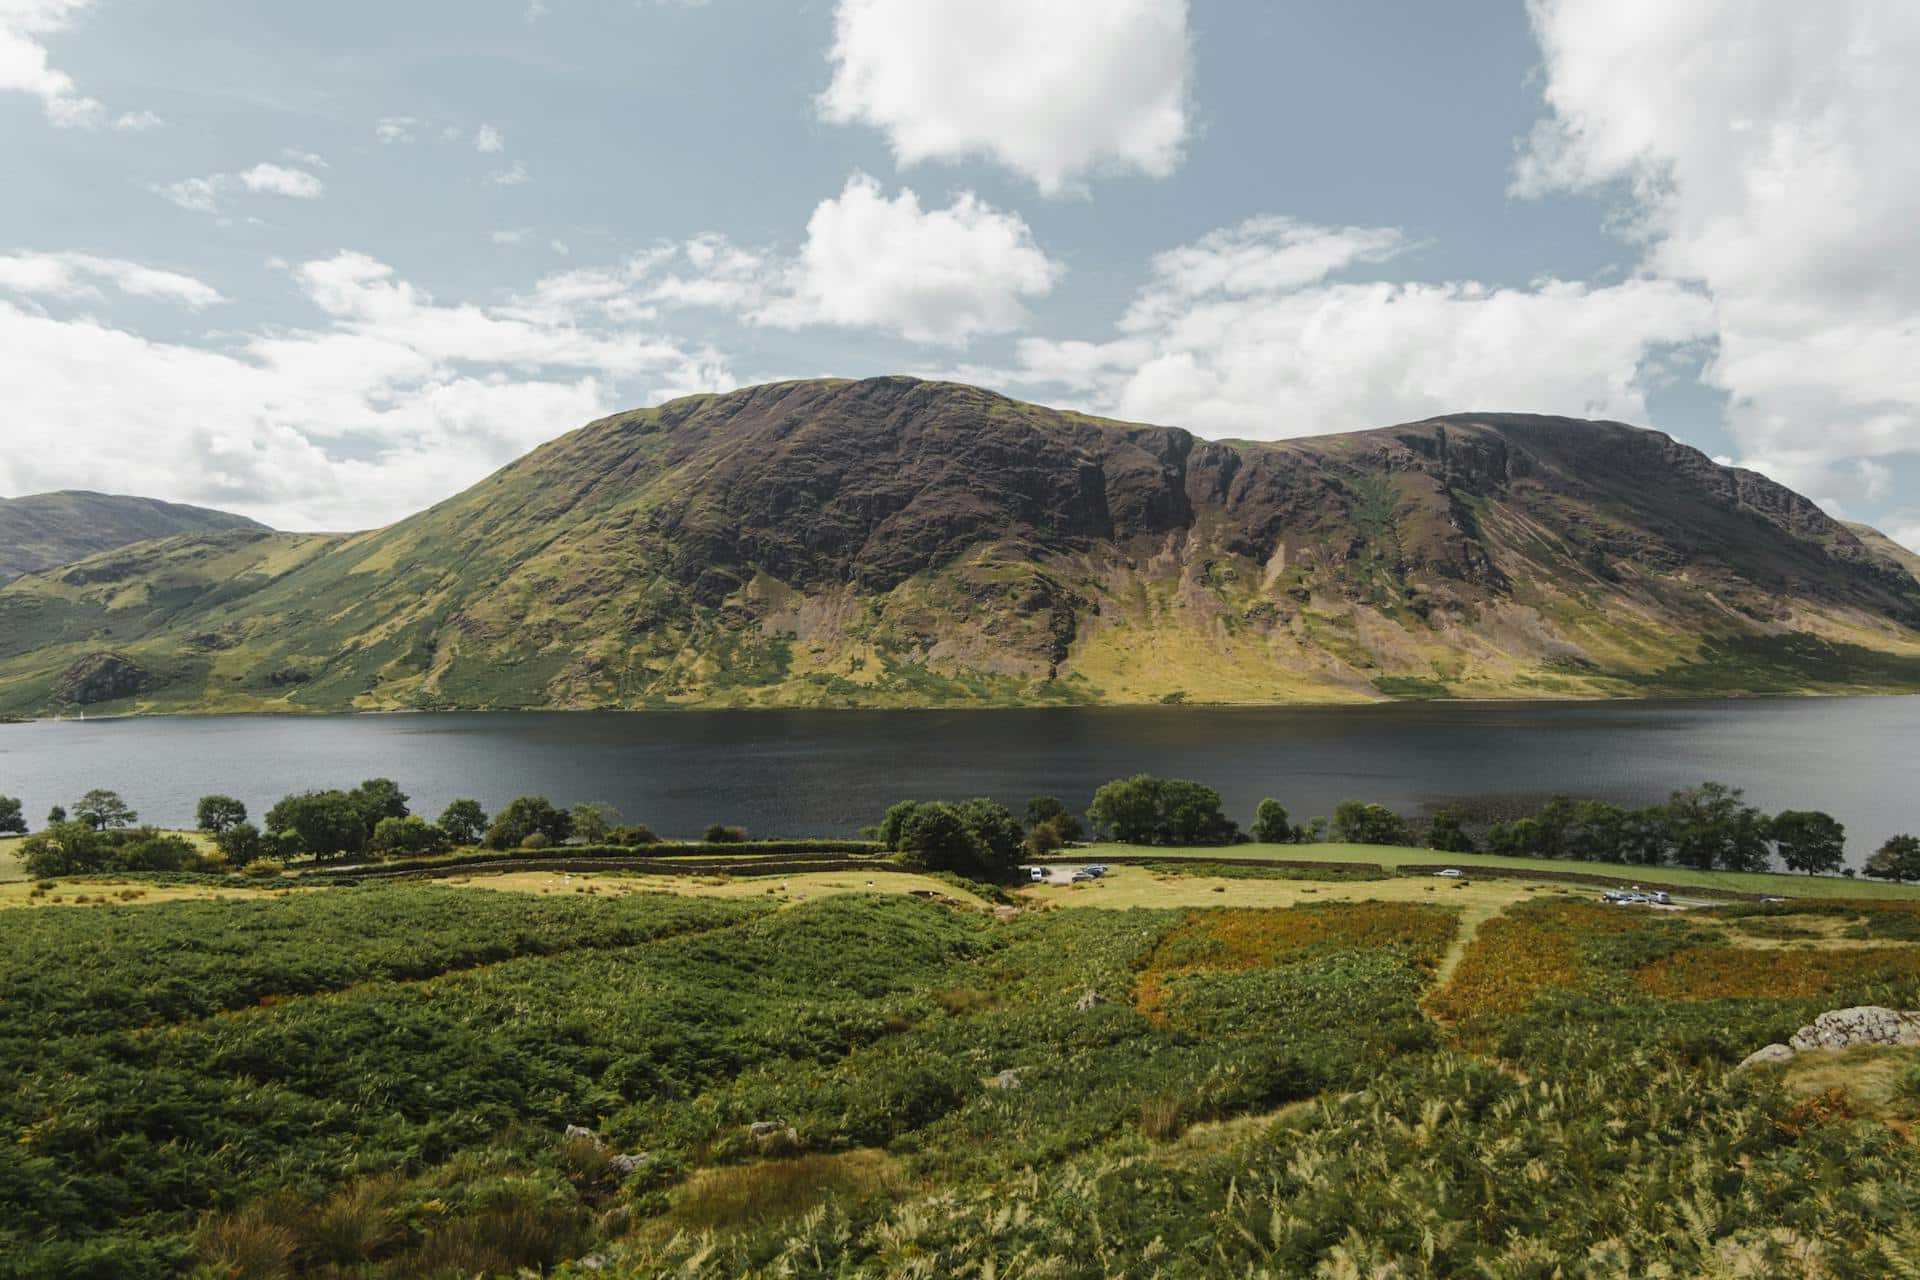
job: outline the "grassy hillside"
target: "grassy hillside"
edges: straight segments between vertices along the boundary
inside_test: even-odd
[[[1617,424],[1512,415],[1460,416],[1353,434],[1259,445],[1206,443],[1176,429],[1099,421],[952,385],[893,378],[775,384],[622,414],[559,438],[466,492],[384,531],[330,538],[238,533],[182,537],[23,579],[0,591],[0,712],[502,707],[881,706],[1192,702],[1353,702],[1388,698],[1596,697],[1920,690],[1920,581],[1800,496],[1652,433]]]
[[[89,556],[139,542],[198,532],[241,529],[260,530],[264,527],[247,518],[220,511],[138,497],[75,491],[64,491],[0,500],[0,584],[21,575],[64,566]]]
[[[1163,896],[1131,910],[1099,910],[1099,889],[1023,892],[1018,911],[868,892],[651,893],[612,875],[497,890],[409,885],[322,889],[268,899],[12,910],[0,938],[0,1066],[0,1252],[11,1275],[411,1276],[540,1273],[562,1276],[1229,1275],[1820,1275],[1842,1280],[1897,1274],[1916,1257],[1920,1049],[1867,1048],[1741,1072],[1731,1066],[1829,1009],[1867,1002],[1920,1006],[1920,908],[1867,902],[1670,914],[1602,908],[1551,886],[1335,883],[1254,882],[1128,873]]]

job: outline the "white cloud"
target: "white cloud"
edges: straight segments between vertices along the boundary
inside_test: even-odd
[[[70,252],[38,254],[20,253],[0,257],[0,289],[26,294],[65,299],[100,297],[96,282],[103,282],[128,295],[175,302],[196,311],[225,300],[217,290],[189,276],[123,260]]]
[[[568,245],[563,241],[556,238],[549,241],[549,247],[556,255],[563,256],[569,256],[571,251]]]
[[[319,199],[324,193],[324,185],[319,178],[302,170],[262,162],[238,175],[242,185],[251,192],[275,194],[291,198],[306,200]]]
[[[1177,166],[1189,131],[1188,98],[1191,57],[1186,0],[838,0],[832,81],[818,102],[824,118],[842,124],[868,124],[885,132],[899,163],[984,158],[1016,170],[1050,195],[1075,189],[1092,173],[1133,172],[1164,178]]]
[[[495,171],[489,175],[489,181],[495,185],[508,187],[522,185],[531,180],[522,163],[516,162],[510,169],[502,171]]]
[[[257,194],[270,194],[305,200],[315,200],[324,196],[324,183],[316,176],[303,170],[269,163],[260,163],[238,174],[216,174],[185,179],[151,189],[179,207],[198,212],[217,212],[225,197],[240,189]]]
[[[1618,188],[1627,202],[1624,225],[1645,245],[1647,269],[1666,279],[1703,282],[1718,312],[1718,353],[1704,377],[1730,396],[1728,422],[1744,462],[1817,493],[1828,483],[1861,492],[1863,476],[1850,460],[1920,451],[1920,193],[1920,156],[1912,123],[1920,118],[1920,7],[1901,0],[1838,0],[1814,6],[1754,6],[1741,0],[1533,0],[1529,10],[1545,59],[1544,95],[1549,111],[1519,158],[1514,185],[1521,194]]]
[[[602,323],[589,327],[468,305],[443,305],[364,254],[345,253],[293,267],[293,277],[320,312],[319,325],[226,336],[220,346],[159,342],[89,318],[61,319],[0,300],[0,345],[10,356],[8,449],[0,452],[0,492],[25,492],[71,484],[139,491],[240,509],[286,528],[370,526],[406,514],[473,481],[546,439],[636,398],[655,399],[732,384],[724,360],[633,328]],[[58,265],[4,259],[0,272],[38,272],[29,283],[41,291],[58,284]],[[113,264],[118,287],[158,287],[133,264]]]
[[[375,135],[381,143],[390,145],[413,143],[417,137],[417,130],[421,123],[417,118],[409,116],[389,116],[380,118],[375,124]]]
[[[135,112],[124,112],[113,120],[113,128],[118,131],[127,132],[145,132],[164,127],[166,123],[160,116],[150,110],[142,110]]]
[[[474,141],[475,149],[482,153],[498,153],[504,149],[504,140],[499,131],[491,125],[483,123],[475,134]]]
[[[887,330],[920,343],[963,344],[978,335],[1007,332],[1021,327],[1028,317],[1023,299],[1048,294],[1064,271],[1038,248],[1025,222],[1016,215],[998,212],[969,193],[960,193],[946,209],[924,210],[911,189],[889,200],[873,179],[857,174],[837,197],[822,201],[809,220],[806,241],[788,275],[785,292],[752,314],[758,322],[787,328],[814,324]]]
[[[44,38],[68,28],[79,14],[90,7],[93,0],[0,0],[0,91],[23,92],[39,99],[47,119],[57,127],[96,127],[106,119],[106,109],[98,100],[82,95],[71,76],[51,66]]]
[[[656,245],[615,268],[580,268],[550,276],[515,306],[548,318],[590,315],[628,322],[680,307],[728,311],[749,324],[793,329],[815,326],[874,329],[920,343],[959,346],[978,336],[1012,331],[1027,322],[1026,299],[1049,293],[1064,271],[1036,246],[1026,222],[963,193],[944,209],[925,210],[911,189],[889,199],[873,179],[856,174],[839,195],[820,202],[809,221],[806,240],[796,252],[739,246],[716,232]]]
[[[524,242],[533,233],[531,228],[522,227],[520,228],[498,229],[490,233],[490,240],[497,245],[516,245]]]
[[[1365,427],[1461,410],[1504,410],[1645,419],[1645,388],[1667,347],[1697,341],[1712,330],[1712,307],[1699,293],[1668,282],[1635,278],[1606,288],[1547,279],[1520,290],[1474,283],[1353,283],[1327,279],[1344,268],[1382,260],[1406,246],[1398,231],[1379,228],[1325,228],[1261,217],[1157,257],[1151,278],[1120,320],[1118,337],[1102,341],[1024,340],[1011,382],[1069,388],[1097,408],[1128,418],[1184,425],[1204,434],[1281,438]]]
[[[330,167],[325,159],[317,153],[295,147],[286,147],[280,152],[283,158],[309,169],[324,169]]]

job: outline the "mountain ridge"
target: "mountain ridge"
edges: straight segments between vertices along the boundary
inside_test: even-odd
[[[384,529],[349,535],[195,535],[22,580],[1,593],[0,711],[30,714],[79,705],[150,711],[475,707],[866,706],[1199,702],[1351,702],[1393,697],[1560,697],[1920,689],[1920,581],[1887,553],[1790,490],[1641,427],[1521,414],[1456,414],[1333,436],[1235,443],[1035,406],[966,385],[893,378],[780,382],[611,415],[554,439],[460,494]]]
[[[55,568],[127,545],[191,532],[264,526],[234,513],[138,496],[106,494],[87,490],[63,490],[0,499],[0,584],[29,573]]]

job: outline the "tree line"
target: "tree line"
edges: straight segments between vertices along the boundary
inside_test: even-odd
[[[1416,820],[1374,802],[1342,801],[1329,816],[1297,825],[1279,799],[1263,799],[1247,831],[1226,815],[1218,790],[1198,782],[1142,774],[1101,785],[1082,819],[1055,796],[1034,797],[1021,820],[996,800],[908,801],[892,806],[869,835],[921,865],[986,878],[1002,877],[1024,858],[1040,858],[1093,836],[1121,843],[1161,847],[1341,843],[1428,848],[1438,852],[1689,867],[1698,870],[1765,871],[1776,861],[1794,873],[1846,873],[1846,827],[1826,812],[1793,809],[1770,815],[1746,802],[1743,791],[1713,781],[1677,791],[1660,804],[1638,808],[1556,795],[1527,816],[1480,824],[1453,807]],[[376,778],[349,789],[307,791],[282,798],[255,825],[244,803],[227,795],[208,795],[196,806],[197,827],[212,840],[212,855],[177,835],[137,825],[138,815],[112,790],[90,790],[68,809],[55,805],[44,828],[22,844],[31,874],[274,868],[293,856],[331,859],[433,855],[458,847],[537,850],[569,842],[637,847],[659,842],[645,825],[623,822],[613,806],[592,801],[561,809],[542,796],[521,796],[491,817],[476,799],[455,799],[433,822],[410,811],[410,799],[393,780]],[[1864,865],[1867,876],[1894,881],[1920,880],[1920,838],[1904,834],[1887,841]],[[28,834],[20,800],[0,795],[0,834]],[[741,827],[714,823],[703,834],[709,844],[746,841]]]

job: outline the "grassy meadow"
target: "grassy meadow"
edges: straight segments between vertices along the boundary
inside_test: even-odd
[[[1602,907],[1593,887],[1495,877],[1456,880],[1165,860],[1089,882],[970,893],[947,879],[876,870],[731,877],[467,871],[437,880],[251,891],[136,877],[58,882],[1,924],[0,1277],[781,1276],[1885,1276],[1920,1264],[1920,1048],[1859,1050],[1741,1072],[1733,1064],[1831,1008],[1866,1002],[1920,1008],[1920,904],[1869,896],[1672,911]]]

